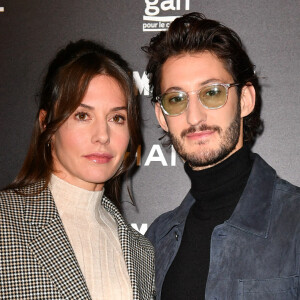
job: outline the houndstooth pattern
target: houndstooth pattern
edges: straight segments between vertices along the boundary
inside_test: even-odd
[[[91,300],[87,286],[70,243],[68,239],[51,194],[47,188],[42,191],[44,181],[22,188],[22,195],[12,190],[0,192],[0,299],[86,299]],[[117,209],[108,198],[103,197],[103,206],[111,213],[118,223],[120,240],[134,293],[133,300],[150,300],[154,292],[153,286],[154,274],[154,254],[151,244],[142,236],[127,225]]]
[[[154,248],[146,238],[131,227],[130,225],[126,224],[120,213],[113,203],[105,196],[103,196],[102,201],[103,206],[115,219],[118,225],[118,230],[119,238],[130,278],[131,283],[133,290],[133,300],[144,299],[155,299],[154,278]]]

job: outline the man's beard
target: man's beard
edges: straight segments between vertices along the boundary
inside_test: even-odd
[[[205,124],[198,126],[193,126],[185,130],[181,134],[181,140],[169,132],[169,135],[174,148],[181,157],[186,161],[187,161],[192,168],[200,167],[204,167],[208,166],[213,165],[221,161],[229,155],[235,148],[239,140],[240,132],[240,122],[241,124],[240,115],[240,105],[238,105],[236,114],[232,122],[228,128],[224,131],[218,126],[209,126]],[[188,149],[184,149],[182,141],[187,134],[192,133],[204,130],[210,130],[214,131],[218,133],[220,137],[220,144],[218,149],[202,149],[200,148],[198,153],[188,153]],[[205,142],[198,142],[198,145],[205,144]]]

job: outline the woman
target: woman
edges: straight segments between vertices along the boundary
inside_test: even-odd
[[[120,189],[120,177],[133,164],[137,147],[140,141],[138,104],[134,96],[132,76],[127,64],[115,53],[91,41],[82,40],[70,44],[58,53],[50,65],[41,90],[39,109],[29,151],[22,168],[14,182],[0,194],[0,299],[151,299],[153,294],[154,270],[153,264],[154,256],[152,246],[145,238],[126,224],[116,206]],[[124,158],[127,148],[130,154]]]

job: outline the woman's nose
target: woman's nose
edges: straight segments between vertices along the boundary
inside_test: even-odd
[[[94,126],[92,136],[92,143],[108,144],[110,141],[110,129],[108,123],[103,121],[99,122],[99,121],[94,124]]]

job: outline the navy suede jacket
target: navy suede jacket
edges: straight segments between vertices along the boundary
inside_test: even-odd
[[[234,300],[238,299],[249,300],[285,300],[300,299],[299,280],[300,256],[300,188],[293,185],[277,177],[276,172],[258,154],[252,154],[254,159],[253,166],[247,184],[238,204],[229,220],[215,228],[212,234],[209,272],[206,287],[206,300]],[[161,299],[161,292],[164,279],[167,272],[178,251],[181,241],[188,212],[195,200],[189,192],[179,207],[158,217],[150,227],[146,234],[156,249],[156,276],[157,300]]]

